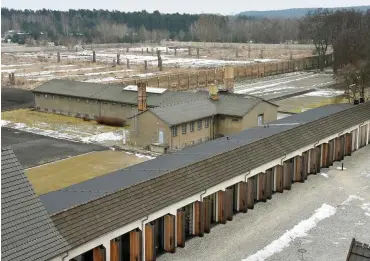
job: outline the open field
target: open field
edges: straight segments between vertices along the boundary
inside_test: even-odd
[[[48,113],[39,112],[29,109],[21,109],[17,110],[2,112],[2,117],[1,124],[3,126],[38,134],[54,138],[69,140],[77,142],[90,143],[95,143],[108,146],[111,146],[122,143],[122,132],[125,128],[106,126],[98,124],[94,121],[84,121],[83,119]]]
[[[187,241],[184,248],[177,248],[175,254],[165,254],[156,259],[160,261],[186,261],[191,260],[214,261],[283,261],[311,260],[324,261],[345,260],[353,237],[362,242],[369,243],[370,239],[370,146],[366,146],[343,160],[346,170],[338,170],[341,162],[337,162],[329,169],[322,169],[320,175],[308,175],[308,180],[304,183],[296,183],[292,184],[292,190],[274,194],[272,198],[265,203],[257,203],[252,211],[250,208],[246,214],[241,213],[234,216],[233,220],[225,225],[217,225],[211,229],[211,233],[200,237],[196,237]]]
[[[99,152],[92,152],[75,157],[51,163],[26,170],[26,174],[33,186],[37,194],[42,194],[60,189],[98,176],[104,175],[117,170],[148,160],[146,157],[140,157],[120,151],[101,151]]]
[[[1,87],[1,111],[16,109],[23,108],[29,108],[34,106],[34,101],[32,92],[15,88],[7,88],[3,87],[2,89]]]
[[[197,69],[217,68],[227,65],[242,66],[286,60],[312,56],[312,46],[307,45],[276,45],[236,44],[188,43],[172,42],[161,45],[139,44],[134,45],[120,44],[85,46],[79,46],[70,50],[60,47],[26,47],[10,45],[2,47],[2,87],[10,84],[7,74],[14,73],[17,87],[31,89],[51,79],[68,79],[82,81],[108,83],[122,83],[127,80],[142,79],[149,77],[180,73],[186,74],[195,73]],[[156,49],[161,51],[163,63],[163,71],[158,71]],[[96,63],[92,63],[92,48],[96,51]],[[117,59],[117,54],[120,54],[120,64],[113,65],[113,61]],[[61,62],[57,64],[57,54],[60,50]],[[146,60],[148,67],[145,71],[144,64]],[[196,48],[200,48],[199,57]],[[261,47],[263,51],[263,58],[261,58]],[[129,59],[130,67],[126,65]],[[156,82],[151,84],[155,86]]]
[[[28,168],[48,163],[54,161],[78,155],[94,151],[101,151],[107,149],[99,145],[91,144],[77,143],[75,142],[63,140],[27,132],[20,130],[3,127],[1,129],[1,143],[3,147],[11,146],[14,152],[19,160],[21,165],[25,168]]]

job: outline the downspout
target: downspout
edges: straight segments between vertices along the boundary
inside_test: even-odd
[[[244,179],[246,183],[247,181],[247,177],[250,173],[250,171],[249,171],[245,174]]]
[[[144,241],[145,241],[145,228],[144,222],[148,220],[149,219],[149,215],[141,221],[141,227],[142,233],[144,236]],[[145,260],[145,255],[144,257],[145,252],[145,242],[144,243],[142,241],[141,243],[141,254],[142,260]],[[141,236],[141,241],[143,237],[143,236]]]
[[[207,190],[206,190],[200,194],[200,202],[204,201],[201,199],[203,199],[203,195],[206,194]]]
[[[62,257],[62,261],[64,261],[66,257],[67,258],[69,254],[69,251],[68,251],[65,253],[66,255]]]

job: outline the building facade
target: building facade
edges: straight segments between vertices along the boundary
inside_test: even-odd
[[[236,212],[246,213],[252,210],[256,203],[268,201],[276,194],[292,189],[292,183],[297,182],[305,183],[308,176],[319,173],[321,168],[326,168],[333,165],[334,161],[340,161],[362,147],[369,144],[370,136],[370,102],[354,106],[350,106],[346,104],[327,106],[272,122],[267,126],[248,129],[238,133],[163,156],[55,191],[44,194],[39,197],[56,230],[41,230],[45,233],[34,246],[29,240],[27,255],[37,257],[31,260],[54,261],[70,260],[77,261],[153,261],[162,253],[175,253],[176,249],[185,247],[187,240],[194,236],[203,237],[205,233],[212,233],[212,225],[230,222]],[[10,168],[7,175],[16,171],[21,173],[19,166],[13,167],[14,157],[10,156],[4,163],[2,170]],[[16,204],[21,208],[14,212],[13,217],[24,225],[17,214],[21,212],[27,214],[30,208],[34,208],[33,204]],[[19,200],[18,196],[23,194],[7,189],[6,199]],[[16,244],[1,252],[14,250],[21,254],[20,244]],[[20,235],[18,229],[13,238],[25,240],[29,238]],[[19,185],[21,179],[15,177],[12,184]],[[53,249],[46,237],[54,241]],[[64,246],[56,251],[58,245]],[[10,221],[7,227],[12,228]],[[51,255],[46,257],[45,252]],[[24,187],[29,189],[30,185]]]
[[[129,144],[145,148],[158,146],[166,148],[171,151],[185,148],[203,142],[239,132],[248,128],[269,123],[277,119],[277,106],[262,100],[253,98],[251,99],[238,96],[220,96],[216,101],[205,99],[183,103],[170,105],[163,107],[151,109],[130,118],[130,127]]]

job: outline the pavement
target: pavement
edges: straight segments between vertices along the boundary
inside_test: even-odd
[[[290,73],[272,76],[261,79],[256,79],[251,82],[250,80],[235,82],[234,93],[248,94],[263,98],[267,100],[275,101],[281,99],[303,94],[321,88],[328,87],[335,84],[332,74],[325,73],[303,72],[293,72],[295,73]]]
[[[107,148],[100,145],[80,143],[53,138],[10,128],[2,127],[1,130],[1,145],[4,147],[11,146],[15,154],[24,168],[28,168],[63,159],[94,151],[98,151],[107,150]]]
[[[274,194],[272,199],[265,203],[257,203],[254,209],[245,214],[240,213],[234,216],[234,221],[228,221],[226,225],[218,225],[212,228],[211,233],[206,235],[202,238],[196,237],[186,242],[185,248],[177,248],[175,254],[165,254],[156,259],[160,261],[187,261],[191,260],[214,261],[253,261],[257,260],[278,261],[312,260],[316,261],[345,260],[353,237],[361,242],[370,243],[370,146],[366,146],[343,160],[345,170],[338,170],[342,163],[337,162],[329,169],[322,169],[321,174],[310,175],[305,183],[293,183],[291,191],[286,191]],[[323,208],[330,212],[322,212]]]

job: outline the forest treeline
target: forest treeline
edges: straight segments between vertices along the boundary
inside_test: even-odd
[[[101,10],[71,10],[67,11],[39,10],[18,10],[2,8],[1,13],[1,28],[3,33],[9,30],[20,30],[29,34],[32,39],[46,39],[59,44],[65,44],[72,41],[77,41],[86,43],[141,42],[147,41],[156,42],[167,39],[186,41],[242,42],[250,42],[278,43],[298,39],[298,19],[278,19],[254,18],[243,16],[226,16],[207,14],[198,15],[192,14],[163,14],[157,11],[150,13],[145,11],[137,12],[125,12]]]

